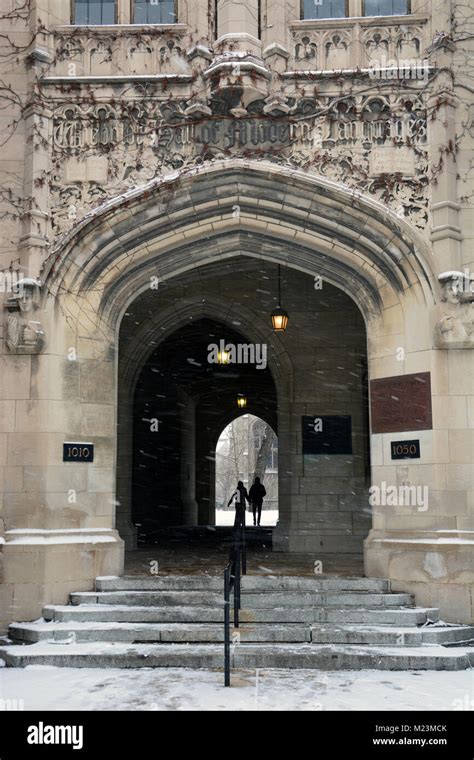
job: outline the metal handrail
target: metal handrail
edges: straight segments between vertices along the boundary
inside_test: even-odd
[[[245,505],[238,505],[236,509],[232,544],[229,555],[229,560],[224,572],[224,656],[225,686],[230,686],[230,596],[232,589],[234,593],[234,627],[239,629],[239,611],[241,607],[241,576],[246,574],[245,512]]]

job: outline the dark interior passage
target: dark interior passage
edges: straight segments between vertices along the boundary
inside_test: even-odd
[[[236,416],[238,394],[243,394],[247,400],[247,411],[266,419],[276,430],[277,424],[277,402],[275,386],[269,369],[245,362],[222,365],[209,361],[212,356],[209,347],[223,340],[226,345],[249,345],[249,341],[239,332],[209,319],[197,319],[179,330],[160,344],[143,367],[135,392],[134,408],[132,520],[138,526],[142,542],[152,541],[158,530],[183,524],[183,476],[183,438],[191,437],[195,455],[195,481],[194,496],[197,503],[197,523],[203,525],[214,524],[215,449],[219,435],[225,425]]]

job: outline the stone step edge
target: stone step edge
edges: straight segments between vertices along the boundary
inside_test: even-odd
[[[390,581],[386,579],[355,577],[325,576],[321,577],[307,576],[285,576],[266,574],[248,574],[242,578],[242,586],[258,584],[261,591],[266,592],[265,585],[271,586],[280,584],[293,588],[301,582],[306,586],[324,587],[328,584],[335,590],[357,590],[369,592],[390,592]],[[126,590],[129,585],[138,586],[142,583],[147,587],[155,585],[160,586],[167,584],[181,586],[184,591],[191,586],[197,586],[203,583],[203,590],[211,586],[223,586],[223,575],[171,575],[167,576],[141,576],[99,577],[95,578],[96,590],[98,585],[103,586],[106,591],[108,585],[114,586],[123,584],[123,588],[110,590]]]
[[[412,593],[402,591],[394,592],[360,589],[356,590],[350,589],[291,589],[274,588],[263,591],[256,589],[248,589],[242,588],[242,596],[273,596],[277,595],[290,596],[338,596],[351,595],[355,597],[368,596],[376,598],[381,597],[413,597]],[[84,596],[88,597],[97,596],[111,596],[125,595],[136,596],[145,594],[189,596],[193,597],[207,595],[223,595],[223,589],[165,589],[161,588],[129,589],[119,589],[70,592],[70,596]]]
[[[339,592],[329,591],[314,592],[298,591],[268,591],[263,594],[247,591],[242,593],[242,600],[247,602],[268,599],[272,597],[290,597],[294,599],[298,597],[307,597],[307,603],[313,603],[320,602],[325,605],[338,605],[338,597],[345,596],[354,596],[354,603],[358,602],[357,597],[367,597],[378,601],[378,605],[369,605],[374,607],[386,604],[391,607],[398,606],[414,607],[414,598],[413,594],[403,593],[356,592],[350,591]],[[188,591],[184,590],[176,591],[151,590],[135,591],[120,590],[122,591],[78,592],[72,592],[70,596],[71,604],[76,605],[84,602],[100,604],[100,600],[107,600],[120,599],[120,597],[130,597],[129,606],[135,606],[132,601],[147,598],[143,595],[155,595],[160,594],[162,599],[171,596],[175,597],[176,603],[182,606],[197,606],[201,600],[201,596],[216,597],[209,600],[214,604],[223,601],[223,596],[216,591]],[[339,606],[349,607],[354,605],[345,603]],[[173,606],[169,601],[166,606]],[[331,601],[326,601],[329,596]],[[274,600],[276,604],[280,600]],[[160,597],[155,600],[159,601]]]
[[[192,611],[196,613],[212,611],[221,614],[222,607],[217,607],[198,605],[172,605],[154,606],[98,604],[56,605],[46,605],[43,610],[43,615],[46,620],[52,619],[48,616],[57,612],[71,612],[76,615],[82,612],[126,612],[143,613],[160,612],[164,610],[185,611]],[[317,609],[328,609],[332,612],[377,613],[384,614],[388,613],[415,614],[425,615],[428,619],[432,615],[435,623],[440,612],[439,608],[411,607],[398,607],[384,608],[380,606],[374,607],[367,607],[345,606],[326,608],[322,606]],[[242,610],[244,613],[249,611],[253,612],[257,610],[287,613],[305,612],[311,607],[307,606],[303,607],[293,606],[289,607],[268,607],[247,609],[243,606]]]
[[[359,582],[390,583],[390,579],[386,578],[358,576],[345,576],[325,574],[321,576],[309,575],[284,575],[269,573],[253,573],[249,572],[241,579],[245,582],[245,578],[251,578],[279,580],[314,580],[315,582],[326,581]],[[175,574],[150,576],[146,575],[99,576],[96,576],[96,581],[134,581],[144,578],[148,580],[154,580],[169,579],[178,580],[190,578],[191,579],[218,580],[222,581],[223,577],[223,573],[217,574],[190,574]]]
[[[446,649],[442,647],[430,647],[423,650],[411,648],[370,647],[359,645],[282,644],[276,645],[245,643],[231,649],[231,666],[300,668],[309,667],[323,668],[327,665],[331,665],[330,669],[411,670],[424,669],[455,670],[468,669],[474,666],[474,652],[470,649]],[[222,645],[210,644],[161,644],[135,645],[119,643],[101,643],[100,647],[89,644],[64,645],[56,644],[34,644],[30,646],[16,645],[0,649],[0,658],[4,659],[7,667],[24,666],[38,662],[66,667],[107,667],[107,661],[114,661],[114,667],[216,667],[222,670],[223,660]],[[275,662],[265,662],[265,658],[276,658]]]
[[[462,632],[468,635],[474,635],[474,626],[449,624],[419,625],[418,626],[362,623],[352,623],[312,622],[248,621],[242,620],[240,627],[247,628],[260,627],[267,630],[282,628],[296,628],[307,626],[334,633],[352,632],[377,633],[397,633],[434,632],[453,633]],[[198,621],[157,622],[117,621],[58,621],[42,619],[34,621],[9,624],[9,630],[64,630],[76,627],[80,630],[107,628],[105,629],[134,627],[141,626],[145,628],[174,628],[181,629],[185,627],[196,628],[210,627],[221,628],[224,622]],[[231,627],[234,627],[231,619]]]
[[[319,634],[357,636],[362,638],[382,636],[415,638],[413,645],[425,645],[453,646],[474,643],[474,627],[464,626],[399,626],[360,624],[346,625],[308,622],[290,623],[242,622],[240,629],[231,628],[232,632],[241,631],[243,635],[257,635],[278,633],[284,636],[298,633],[311,643],[330,645],[330,641],[322,642],[317,640]],[[185,634],[190,642],[194,632],[205,632],[219,636],[224,633],[222,623],[194,623],[190,622],[176,623],[118,622],[77,622],[37,621],[33,623],[15,623],[10,625],[9,634],[12,640],[28,644],[54,639],[56,634],[84,634],[90,632],[99,637],[101,632],[136,632],[137,636],[147,633],[165,634],[170,635],[174,632]],[[385,646],[390,644],[365,641],[360,641],[360,645]],[[27,633],[39,635],[36,639],[27,637]],[[399,646],[412,646],[402,638],[403,643]],[[274,643],[284,643],[285,639],[281,638]],[[347,643],[339,641],[333,643],[341,645]],[[431,641],[425,639],[436,639]]]
[[[150,650],[157,653],[190,652],[203,654],[217,652],[224,654],[221,643],[197,643],[191,646],[186,643],[143,643],[131,644],[127,642],[82,642],[74,644],[39,642],[28,646],[16,645],[0,647],[0,657],[7,655],[20,655],[57,654],[63,656],[68,654],[97,655],[118,653],[125,655],[132,652],[147,654]],[[232,647],[233,651],[260,652],[303,654],[325,653],[330,654],[364,654],[399,657],[403,656],[425,654],[429,656],[453,658],[468,654],[474,658],[474,652],[468,648],[446,650],[444,646],[412,647],[408,648],[353,644],[343,644],[283,643],[244,643]]]

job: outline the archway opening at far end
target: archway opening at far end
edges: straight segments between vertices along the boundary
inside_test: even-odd
[[[224,526],[233,525],[235,512],[235,500],[229,501],[235,492],[238,481],[242,481],[249,493],[257,477],[265,490],[265,495],[261,490],[260,497],[264,496],[260,512],[259,507],[258,489],[254,489],[256,498],[252,498],[253,506],[246,502],[247,516],[246,525],[251,525],[255,522],[263,527],[275,527],[278,521],[278,438],[272,427],[264,419],[252,414],[243,414],[235,418],[225,427],[220,435],[216,446],[215,465],[216,478],[215,487],[216,526]]]

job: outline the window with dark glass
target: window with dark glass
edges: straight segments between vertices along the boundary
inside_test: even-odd
[[[410,0],[364,0],[364,16],[379,16],[404,15],[411,13]]]
[[[301,15],[302,19],[340,18],[348,16],[348,0],[301,0]]]
[[[115,11],[115,0],[74,0],[73,7],[73,23],[79,25],[92,25],[115,24],[116,20]]]
[[[175,0],[134,0],[133,7],[133,23],[138,24],[171,24],[176,23],[176,5]]]

